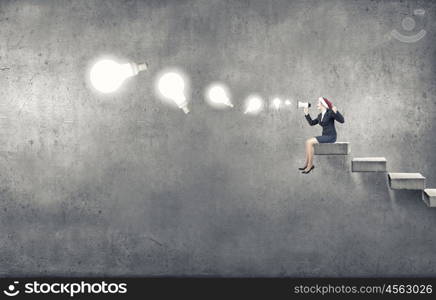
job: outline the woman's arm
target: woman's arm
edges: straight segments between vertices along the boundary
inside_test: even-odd
[[[306,114],[305,117],[309,124],[309,125],[313,126],[317,124],[318,124],[318,118],[317,118],[313,120],[311,118],[309,114]]]
[[[333,114],[333,118],[337,121],[341,123],[344,123],[344,118],[341,114],[337,109],[335,106],[332,108]]]

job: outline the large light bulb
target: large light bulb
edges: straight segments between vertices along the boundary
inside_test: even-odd
[[[162,96],[172,101],[180,108],[186,113],[189,113],[189,110],[187,106],[187,102],[186,98],[184,94],[185,88],[185,83],[183,77],[179,74],[175,72],[169,72],[164,74],[159,78],[158,83],[158,89]]]
[[[227,89],[224,85],[218,84],[213,84],[208,88],[206,96],[209,103],[215,106],[226,106],[233,107],[233,104],[232,104],[228,95]]]
[[[262,98],[259,97],[254,95],[247,98],[246,105],[246,109],[244,113],[245,114],[257,114],[262,110],[263,106],[263,102]]]
[[[143,64],[130,63],[120,64],[112,60],[106,59],[99,61],[93,65],[90,71],[90,79],[92,84],[94,88],[103,93],[111,93],[117,90],[121,86],[125,79],[137,75],[141,71],[147,70],[147,66],[145,63]]]

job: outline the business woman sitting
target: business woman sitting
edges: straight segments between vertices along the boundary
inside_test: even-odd
[[[304,108],[305,117],[311,126],[318,124],[323,128],[322,132],[322,136],[319,136],[306,140],[306,163],[305,167],[298,169],[304,171],[301,173],[307,174],[315,168],[313,164],[314,144],[321,143],[333,143],[336,141],[337,135],[335,127],[335,120],[341,123],[344,123],[344,118],[337,109],[330,101],[323,97],[320,97],[318,100],[317,107],[321,112],[315,120],[310,117],[308,108]]]

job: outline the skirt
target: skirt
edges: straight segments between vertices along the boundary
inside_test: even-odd
[[[336,136],[334,135],[324,135],[322,136],[317,136],[316,138],[319,144],[320,143],[332,143],[336,142]]]

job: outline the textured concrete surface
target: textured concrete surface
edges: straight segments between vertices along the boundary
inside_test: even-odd
[[[363,158],[353,158],[351,161],[351,168],[352,172],[386,172],[387,167],[387,163],[386,158],[382,157],[367,157]]]
[[[419,190],[424,190],[426,186],[425,184],[425,180],[426,178],[419,173],[388,173],[389,182],[391,189],[396,189]]]
[[[436,207],[436,189],[424,189],[422,195],[423,196],[423,200],[426,204],[427,206],[432,207]]]
[[[314,149],[314,154],[317,155],[348,155],[350,152],[350,146],[348,142],[338,142],[334,143],[325,143],[315,144]]]
[[[163,0],[145,1],[0,1],[0,223],[0,275],[209,275],[232,276],[371,276],[436,275],[436,212],[421,202],[421,191],[390,191],[385,174],[350,173],[349,156],[316,156],[317,169],[304,177],[297,170],[303,163],[304,139],[320,134],[322,128],[308,126],[302,112],[293,108],[277,112],[269,109],[257,116],[242,115],[244,100],[248,94],[288,97],[293,101],[312,101],[322,95],[333,101],[345,117],[345,124],[337,124],[338,140],[352,143],[352,156],[385,156],[390,163],[390,169],[423,173],[430,187],[436,185],[435,120],[436,107],[435,64],[435,3],[431,1],[233,1],[167,1]],[[127,60],[150,62],[150,71],[129,79],[115,95],[101,96],[89,88],[86,76],[90,65],[100,56],[109,54]],[[190,115],[162,103],[154,94],[154,77],[165,67],[180,67],[190,78]],[[227,83],[232,93],[235,110],[216,110],[204,103],[203,88],[213,80]],[[407,16],[415,17],[417,30],[424,28],[428,34],[416,43],[405,43],[390,37],[394,28],[405,34],[400,22]],[[413,16],[414,8],[425,8],[425,16]]]

